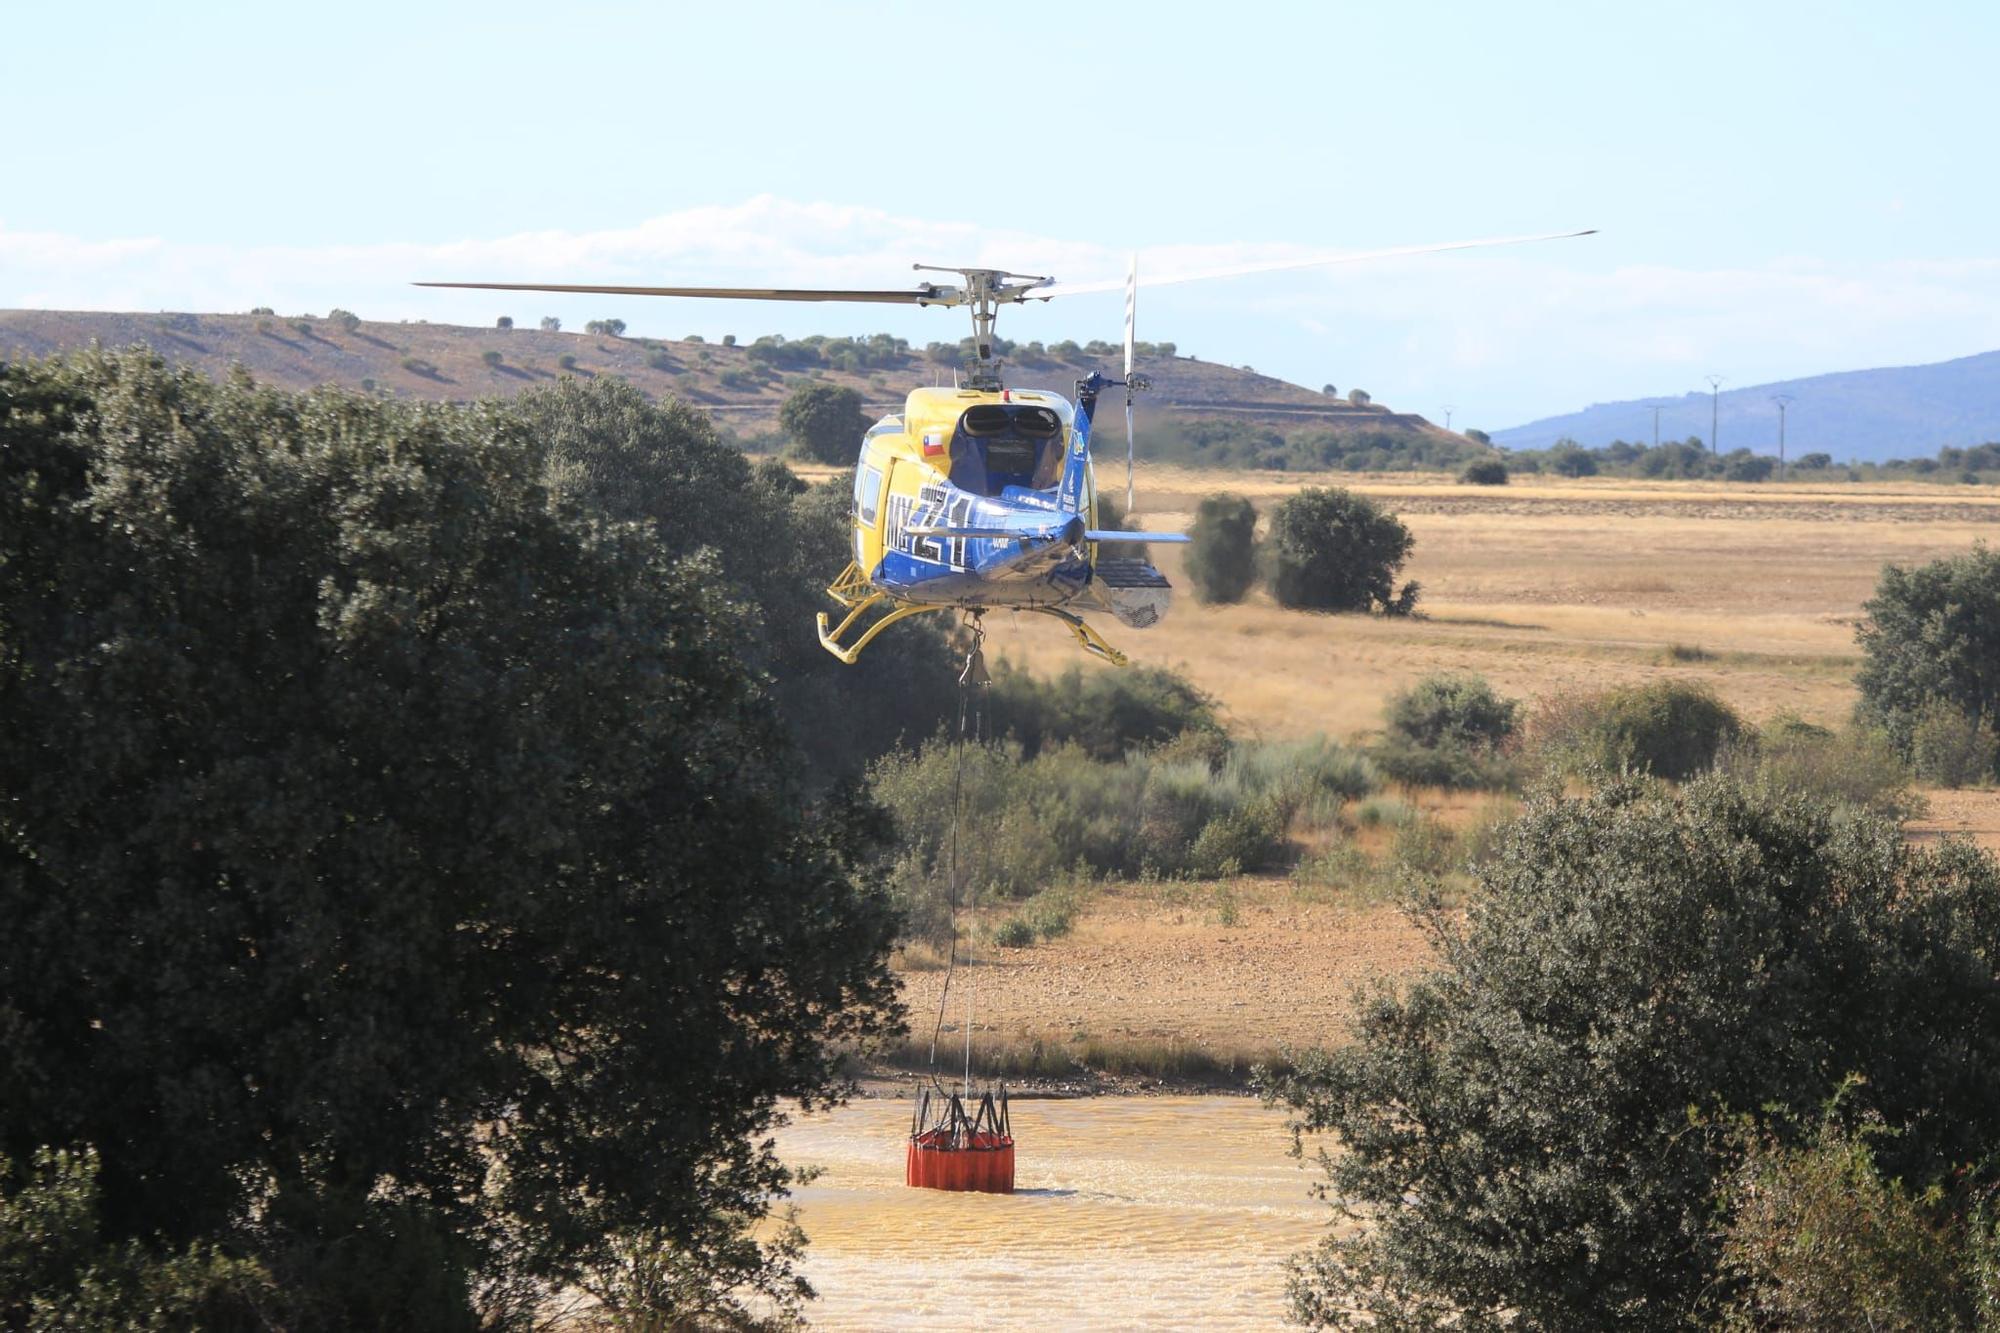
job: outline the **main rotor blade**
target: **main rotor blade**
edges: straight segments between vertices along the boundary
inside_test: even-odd
[[[812,302],[856,302],[918,305],[939,302],[943,294],[936,287],[926,286],[911,290],[856,290],[670,287],[457,282],[421,282],[413,284],[426,287],[539,292]]]
[[[1135,450],[1133,423],[1133,389],[1131,385],[1135,361],[1136,315],[1137,253],[1131,255],[1126,286],[1126,301],[1124,335],[1125,417],[1124,421],[1127,450],[1127,493],[1125,507],[1128,517],[1135,506],[1134,476]]]
[[[1596,234],[1596,228],[1583,231],[1472,240],[1319,256],[1305,259],[1273,261],[1159,277],[1148,277],[1149,287],[1355,262],[1473,248],[1481,248],[1578,237]],[[1124,279],[1099,282],[1055,285],[1035,292],[1029,299],[1046,299],[1054,297],[1114,291],[1125,285]]]

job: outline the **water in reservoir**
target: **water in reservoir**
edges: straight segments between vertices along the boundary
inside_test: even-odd
[[[1098,1097],[1013,1103],[1018,1193],[1008,1197],[908,1189],[903,1183],[908,1100],[866,1099],[823,1115],[801,1118],[779,1134],[779,1152],[789,1164],[824,1167],[824,1174],[794,1194],[810,1243],[802,1268],[822,1297],[807,1310],[814,1328],[862,1330],[955,1327],[1039,1330],[1270,1329],[1284,1322],[1284,1260],[1321,1236],[1331,1211],[1307,1192],[1319,1172],[1290,1158],[1283,1115],[1245,1097]]]

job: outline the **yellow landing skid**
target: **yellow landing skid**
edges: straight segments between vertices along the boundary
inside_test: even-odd
[[[888,594],[872,586],[856,564],[850,563],[827,589],[828,594],[849,611],[837,626],[831,626],[828,614],[820,613],[817,618],[820,646],[846,664],[854,665],[863,650],[885,629],[898,621],[922,614],[956,610],[952,606],[899,603],[867,627],[850,645],[842,642],[868,612],[881,604],[895,602]],[[1092,627],[1071,613],[1052,607],[1017,608],[1051,616],[1065,624],[1085,651],[1115,666],[1127,666],[1128,658],[1112,646]]]
[[[1080,618],[1068,612],[1053,607],[1032,607],[1027,609],[1056,618],[1067,626],[1080,645],[1089,653],[1115,666],[1126,666],[1129,660],[1123,653],[1113,647],[1093,628]]]
[[[824,612],[817,614],[818,636],[822,647],[846,664],[853,665],[863,650],[884,630],[898,621],[922,614],[953,610],[950,606],[900,604],[870,625],[851,645],[843,645],[841,640],[870,609],[892,599],[879,590],[850,603],[829,589],[836,598],[852,608],[837,627],[829,628],[829,616]]]

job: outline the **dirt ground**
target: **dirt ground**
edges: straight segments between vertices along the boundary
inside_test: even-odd
[[[1136,662],[1174,666],[1216,697],[1235,730],[1270,737],[1316,732],[1361,739],[1377,728],[1384,700],[1430,670],[1476,671],[1524,700],[1664,677],[1705,681],[1753,721],[1789,712],[1826,725],[1844,722],[1854,706],[1855,628],[1884,564],[1920,562],[2000,539],[2000,493],[1919,484],[1743,486],[1584,479],[1477,488],[1432,478],[1220,474],[1141,468],[1138,511],[1145,525],[1184,529],[1202,495],[1224,489],[1250,495],[1262,509],[1305,484],[1341,484],[1373,495],[1403,517],[1418,541],[1404,576],[1423,583],[1420,619],[1287,612],[1258,597],[1238,607],[1202,607],[1186,596],[1176,547],[1154,547],[1154,556],[1182,591],[1168,620],[1145,633],[1103,627]],[[1302,903],[1285,880],[1251,878],[1228,885],[1118,886],[1102,891],[1065,939],[982,957],[973,971],[980,1033],[997,1038],[1172,1040],[1237,1051],[1338,1039],[1360,983],[1422,967],[1428,945],[1393,907]],[[1046,674],[1081,662],[1065,630],[1038,616],[988,615],[989,651]],[[1916,838],[1964,835],[2000,851],[2000,791],[1930,792],[1930,812],[1910,827]],[[904,972],[914,1026],[929,1032],[942,972]]]

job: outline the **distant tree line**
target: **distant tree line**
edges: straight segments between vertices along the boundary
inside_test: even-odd
[[[1716,479],[1734,482],[1759,482],[1777,478],[1781,461],[1774,455],[1739,448],[1720,456],[1709,451],[1698,435],[1682,441],[1668,441],[1656,446],[1619,440],[1597,447],[1586,447],[1569,438],[1561,439],[1546,449],[1508,451],[1505,463],[1516,472],[1578,477],[1598,475],[1666,479]],[[2000,479],[2000,442],[1962,448],[1946,446],[1933,458],[1898,459],[1880,463],[1838,465],[1826,451],[1807,451],[1788,460],[1787,469],[1791,474],[1821,478],[1839,477],[1856,481],[1884,477],[1920,477],[1971,483]]]

